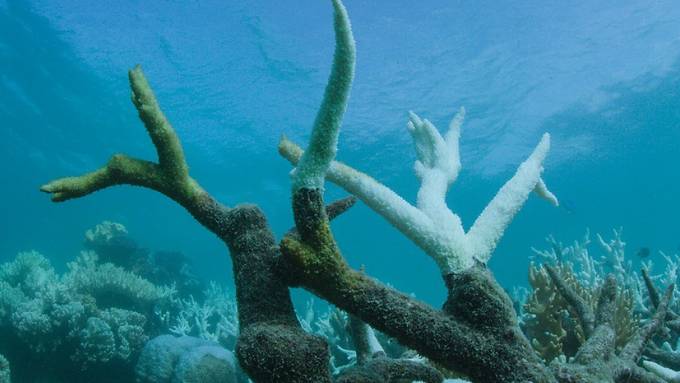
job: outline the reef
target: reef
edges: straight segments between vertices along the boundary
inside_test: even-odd
[[[170,298],[173,289],[154,285],[147,281],[109,263],[104,264],[98,263],[96,253],[84,252],[74,261],[69,264],[69,269],[64,275],[58,275],[47,259],[37,252],[20,253],[15,260],[0,266],[0,332],[4,340],[0,348],[13,364],[12,373],[15,381],[31,381],[36,373],[56,379],[74,374],[102,381],[108,381],[104,372],[123,367],[132,362],[147,340],[150,329],[147,317],[151,316],[151,306],[160,305]]]
[[[407,126],[416,148],[415,172],[421,184],[415,206],[368,175],[335,160],[339,132],[354,76],[355,44],[347,12],[340,0],[334,0],[335,49],[331,73],[306,148],[302,149],[284,137],[278,151],[296,166],[291,175],[292,212],[296,226],[277,242],[260,207],[250,204],[227,206],[215,200],[190,174],[180,140],[162,111],[140,66],[129,71],[132,101],[157,152],[157,162],[116,154],[102,167],[90,173],[52,181],[41,187],[56,203],[82,197],[115,185],[133,185],[157,191],[179,204],[201,224],[226,244],[233,264],[238,322],[234,351],[240,367],[253,382],[440,382],[452,372],[473,382],[628,382],[651,383],[664,381],[655,365],[644,364],[651,372],[642,367],[642,355],[655,344],[654,337],[667,331],[675,319],[673,279],[660,294],[652,282],[646,284],[649,304],[639,320],[630,315],[631,301],[623,290],[629,286],[625,275],[605,273],[596,284],[584,286],[576,283],[568,265],[547,263],[533,272],[535,296],[525,309],[538,317],[540,305],[561,310],[568,318],[538,318],[538,325],[519,317],[511,299],[486,266],[506,228],[533,192],[557,206],[558,200],[542,180],[543,164],[551,143],[547,133],[466,232],[459,217],[448,208],[444,197],[460,171],[459,142],[464,111],[458,113],[443,137],[432,123],[411,112]],[[165,297],[166,290],[112,265],[99,265],[88,256],[72,264],[70,277],[60,281],[41,256],[27,255],[4,271],[2,305],[24,304],[32,315],[9,319],[16,335],[40,338],[29,346],[51,349],[59,345],[41,344],[40,339],[64,339],[48,332],[68,331],[77,318],[77,345],[86,344],[83,363],[115,359],[131,355],[142,342],[125,336],[139,334],[141,318],[132,314]],[[356,197],[402,232],[438,264],[448,295],[441,309],[432,307],[346,264],[329,222],[352,206]],[[296,312],[289,293],[291,287],[302,287],[348,314],[349,336],[354,347],[354,362],[345,369],[333,364],[328,340],[304,327]],[[374,331],[387,335],[419,356],[388,355]],[[324,181],[335,182],[354,196],[326,206]],[[127,298],[125,307],[91,312],[92,301],[107,301],[108,294]],[[539,326],[555,331],[550,339],[530,338]],[[173,330],[178,334],[190,332],[188,312]],[[196,330],[218,340],[222,337],[207,322]],[[182,310],[194,312],[192,319],[207,316],[190,303]],[[616,243],[604,243],[616,262]],[[111,276],[108,282],[90,278],[91,274]],[[174,345],[164,344],[159,351],[171,353]],[[72,298],[75,293],[92,297],[85,301]],[[49,290],[33,285],[37,281],[50,284]],[[33,265],[27,274],[23,262]]]
[[[125,268],[110,262],[103,262],[97,253],[91,250],[92,233],[103,228],[115,228],[117,238],[127,243],[133,243],[124,226],[117,223],[105,222],[86,233],[85,249],[72,261],[67,263],[67,271],[59,275],[46,256],[34,251],[20,253],[13,261],[0,265],[0,353],[5,354],[0,360],[0,381],[9,381],[11,361],[13,381],[86,382],[92,381],[107,382],[134,381],[134,368],[143,350],[151,339],[161,334],[195,335],[197,340],[219,346],[225,353],[235,343],[237,320],[233,300],[226,290],[214,283],[198,295],[183,290],[176,285],[157,284],[136,273],[132,264]],[[105,253],[110,261],[127,257],[132,247],[126,246],[113,251],[109,247]],[[181,282],[182,273],[175,277]]]

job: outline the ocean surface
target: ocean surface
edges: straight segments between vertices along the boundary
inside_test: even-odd
[[[637,249],[650,248],[649,257],[663,263],[659,252],[680,253],[680,8],[676,0],[643,1],[370,1],[346,0],[357,45],[356,75],[340,138],[338,159],[373,176],[413,202],[419,185],[413,171],[415,153],[406,125],[409,110],[429,119],[443,131],[460,106],[468,110],[461,137],[462,172],[448,194],[448,203],[468,227],[546,131],[552,134],[552,147],[545,165],[544,179],[563,204],[556,208],[533,195],[509,227],[489,264],[504,288],[526,284],[531,247],[544,248],[548,234],[568,244],[590,231],[608,237],[614,229],[622,228],[628,254],[637,266]],[[302,144],[307,139],[330,69],[333,47],[332,9],[328,1],[153,1],[86,2],[74,0],[0,1],[0,263],[12,260],[18,252],[34,249],[48,257],[59,271],[81,250],[85,231],[106,220],[122,223],[139,244],[150,249],[184,252],[202,278],[233,284],[231,265],[225,246],[175,203],[156,193],[133,187],[114,187],[81,199],[55,204],[37,189],[47,181],[96,169],[116,152],[154,160],[153,147],[130,101],[127,70],[141,63],[162,107],[181,138],[193,177],[227,206],[247,202],[261,205],[279,238],[293,225],[290,195],[289,164],[277,154],[276,145],[282,133]],[[333,229],[348,263],[401,290],[439,307],[446,295],[435,263],[378,215],[360,203],[333,223]],[[347,193],[329,184],[327,199],[343,197]],[[298,305],[306,298],[298,291]]]

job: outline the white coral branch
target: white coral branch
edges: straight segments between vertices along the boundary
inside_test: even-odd
[[[337,161],[332,161],[325,177],[356,196],[407,236],[437,262],[443,274],[447,274],[462,271],[472,266],[476,262],[487,262],[506,228],[525,202],[532,191],[556,205],[558,199],[549,191],[541,177],[542,164],[550,148],[550,137],[546,133],[528,159],[520,165],[516,173],[499,191],[475,222],[469,232],[465,232],[460,218],[447,207],[445,199],[449,187],[456,179],[460,170],[459,145],[460,128],[464,117],[464,108],[451,121],[448,131],[443,138],[432,123],[419,117],[414,113],[410,113],[407,127],[414,140],[417,157],[415,172],[421,183],[415,207],[390,189],[369,176]],[[279,145],[279,152],[295,165],[303,155],[302,150],[283,136]]]

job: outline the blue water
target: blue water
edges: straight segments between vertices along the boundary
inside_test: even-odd
[[[553,135],[553,147],[545,166],[544,179],[565,205],[557,209],[533,196],[509,228],[490,264],[503,286],[525,284],[530,246],[541,247],[548,233],[568,243],[588,229],[603,233],[622,226],[630,251],[643,246],[672,253],[680,246],[678,150],[680,139],[680,8],[675,1],[532,1],[522,2],[434,1],[346,1],[357,43],[357,73],[340,140],[339,159],[370,174],[413,201],[418,186],[411,167],[415,157],[405,126],[408,109],[417,112],[443,129],[460,105],[468,110],[461,141],[463,170],[447,201],[468,226],[546,131]],[[55,206],[37,188],[48,180],[95,169],[118,151],[152,160],[154,150],[129,100],[126,70],[140,62],[162,106],[182,140],[193,177],[224,204],[259,203],[279,236],[292,226],[287,162],[277,156],[276,144],[282,132],[301,143],[307,138],[329,71],[333,47],[330,5],[324,1],[146,1],[96,2],[40,0],[36,1],[0,1],[0,165],[0,262],[12,259],[19,250],[37,249],[61,267],[80,250],[84,231],[105,219],[122,222],[141,244],[152,249],[179,250],[192,258],[201,277],[232,283],[231,264],[223,244],[171,201],[148,190],[119,187]],[[354,267],[364,265],[368,273],[437,306],[445,295],[433,262],[375,213],[360,204],[332,226],[345,256]],[[328,199],[345,194],[331,185]]]

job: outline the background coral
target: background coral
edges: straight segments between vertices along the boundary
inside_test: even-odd
[[[193,337],[185,336],[177,337],[170,335],[162,335],[148,342],[144,348],[135,369],[137,382],[142,383],[235,383],[237,379],[236,363],[233,354],[216,343]]]
[[[11,383],[11,373],[9,363],[5,357],[0,354],[0,383]]]
[[[4,340],[0,345],[0,350],[12,361],[13,373],[17,381],[31,381],[39,376],[50,377],[57,380],[74,374],[104,382],[113,379],[105,372],[114,369],[120,369],[123,378],[129,369],[121,368],[135,359],[150,335],[162,330],[148,321],[156,306],[170,304],[174,289],[166,286],[158,286],[131,272],[110,263],[99,263],[96,253],[84,250],[78,258],[69,264],[68,272],[58,275],[46,257],[36,252],[22,252],[13,261],[0,265],[0,333]]]
[[[532,290],[524,307],[525,317],[523,324],[523,329],[531,341],[533,346],[542,356],[548,362],[559,356],[573,357],[587,338],[578,316],[574,309],[562,295],[544,266],[531,264],[529,271],[529,280]],[[632,294],[625,287],[618,291],[615,300],[614,328],[616,336],[615,346],[619,349],[628,342],[639,326],[639,322],[633,310]],[[569,265],[559,263],[553,266],[563,280],[594,311],[602,288],[602,282],[594,286],[584,287],[578,279]]]

